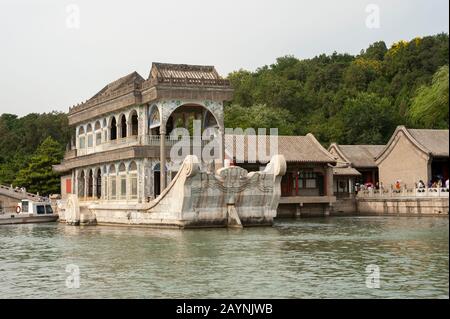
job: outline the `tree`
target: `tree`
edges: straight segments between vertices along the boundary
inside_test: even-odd
[[[238,70],[240,71],[233,72],[228,75],[228,78],[231,84],[234,89],[234,103],[244,106],[252,106],[253,102],[252,88],[254,87],[254,80],[251,72],[243,70]]]
[[[294,131],[294,127],[292,115],[287,110],[280,108],[270,108],[264,105],[258,105],[250,107],[244,107],[237,105],[233,105],[225,108],[225,127],[230,128],[240,128],[245,129],[250,128],[254,128],[257,133],[257,128],[264,128],[268,129],[273,128],[278,128],[278,135],[293,135]],[[267,129],[267,134],[269,133]]]
[[[355,89],[361,91],[366,91],[370,83],[380,77],[382,65],[380,61],[360,58],[354,60],[346,70],[344,74],[344,82],[347,87]]]
[[[69,141],[70,131],[67,114],[58,112],[40,114],[32,113],[20,118],[15,115],[7,114],[0,115],[0,184],[10,185],[15,179],[18,171],[24,167],[31,155],[33,155],[37,148],[46,138],[50,136],[59,143],[62,150]]]
[[[386,45],[384,41],[380,41],[372,44],[364,51],[362,52],[361,56],[367,59],[382,61],[384,58],[384,56],[388,50]]]
[[[412,103],[409,113],[409,115],[413,123],[419,126],[430,128],[448,128],[449,124],[449,66],[447,65],[442,67],[434,74],[431,85],[424,85],[418,89]]]
[[[396,116],[392,109],[391,103],[388,98],[379,96],[373,93],[360,93],[354,98],[347,100],[342,111],[339,115],[340,120],[342,124],[340,126],[343,131],[343,142],[351,144],[385,144],[388,138],[393,132],[398,123]]]
[[[39,193],[42,195],[48,195],[58,193],[60,192],[60,184],[59,175],[53,171],[52,166],[60,163],[63,157],[63,150],[60,144],[52,138],[48,136],[38,148],[27,164],[27,166],[19,171],[17,177],[14,182],[14,186],[25,187],[30,192],[35,193]]]
[[[242,70],[229,74],[229,78],[235,91],[233,100],[227,105],[238,105],[249,108],[253,105],[265,105],[269,109],[286,109],[290,115],[289,127],[293,126],[292,134],[305,134],[312,131],[322,142],[337,141],[343,143],[351,143],[354,139],[352,134],[348,134],[342,118],[350,111],[343,108],[348,102],[365,93],[374,98],[377,103],[384,98],[389,102],[389,114],[388,125],[392,123],[409,125],[413,123],[409,113],[418,88],[431,83],[433,75],[441,66],[448,65],[449,39],[447,34],[438,34],[405,41],[400,41],[387,48],[383,41],[375,42],[356,56],[334,52],[330,55],[322,54],[310,59],[299,59],[293,56],[284,56],[276,59],[275,63],[257,68],[254,72]],[[368,128],[375,127],[372,133],[363,134],[358,140],[363,143],[388,140],[392,131],[388,129],[377,128],[375,123]],[[238,127],[240,123],[255,122],[251,119],[239,118],[239,113],[230,115]],[[369,119],[375,115],[360,108],[361,114],[369,114]],[[437,127],[446,127],[447,123],[433,124]],[[426,122],[419,125],[426,127]],[[367,110],[373,110],[370,105]]]

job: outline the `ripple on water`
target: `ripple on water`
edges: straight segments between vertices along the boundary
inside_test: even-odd
[[[346,217],[291,220],[280,220],[271,228],[250,228],[242,230],[213,229],[185,231],[114,227],[73,227],[60,224],[47,224],[2,226],[0,233],[0,298],[203,298],[440,298],[448,298],[448,252],[449,226],[446,218]],[[366,267],[371,264],[379,266],[381,278],[379,290],[366,288]],[[68,264],[76,264],[80,270],[80,289],[68,289],[65,284],[68,274],[65,270]]]

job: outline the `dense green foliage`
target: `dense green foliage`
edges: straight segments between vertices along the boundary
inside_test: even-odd
[[[334,142],[349,144],[355,143],[378,144],[387,142],[396,126],[401,124],[411,127],[438,128],[448,128],[449,106],[448,102],[449,76],[448,70],[449,39],[447,33],[416,39],[408,42],[401,41],[388,48],[384,42],[376,42],[356,56],[345,54],[320,55],[311,59],[300,60],[292,56],[281,57],[272,65],[259,68],[254,72],[242,70],[228,74],[235,91],[234,100],[225,106],[225,126],[231,128],[278,128],[281,135],[303,135],[311,131],[324,145]],[[23,186],[30,191],[48,194],[59,190],[58,178],[51,170],[51,165],[58,163],[62,158],[64,148],[70,138],[66,113],[45,114],[30,114],[22,118],[9,114],[1,114],[0,119],[0,184]]]
[[[325,146],[331,142],[376,144],[386,143],[397,125],[436,128],[448,127],[448,67],[449,39],[447,33],[421,38],[416,38],[409,42],[401,41],[387,48],[384,42],[376,42],[356,56],[345,54],[320,55],[311,59],[300,60],[292,56],[279,57],[274,65],[261,67],[254,72],[242,70],[231,73],[229,77],[235,90],[234,100],[226,107],[226,126],[281,127],[280,132],[303,135],[311,131]],[[255,113],[255,105],[265,105],[265,112],[278,115],[281,120],[271,123],[263,122]],[[237,109],[241,114],[241,121],[236,113]]]
[[[59,152],[52,152],[51,155],[56,157],[52,159],[51,163],[59,162],[62,158],[63,151],[69,139],[69,131],[67,117],[65,113],[55,113],[31,114],[19,119],[16,115],[6,114],[0,115],[0,184],[20,186],[27,187],[28,192],[34,189],[20,183],[24,180],[17,180],[18,172],[30,166],[33,156],[35,156],[39,146],[50,136],[58,146]],[[48,188],[35,190],[45,194]],[[51,166],[49,161],[48,163],[47,170],[51,171]],[[50,149],[44,148],[43,152]]]
[[[25,187],[29,192],[36,193],[38,192],[42,195],[58,194],[60,190],[60,180],[58,175],[51,170],[52,166],[60,163],[63,155],[63,151],[60,144],[51,137],[49,135],[38,148],[35,153],[30,159],[26,167],[23,168],[19,171],[15,180],[15,184]]]
[[[244,107],[237,105],[233,105],[228,107],[225,116],[225,122],[227,123],[227,127],[232,128],[240,128],[244,129],[251,128],[278,128],[278,135],[293,135],[295,127],[290,114],[286,109],[277,109],[259,105],[248,107]],[[270,134],[268,130],[266,134]]]
[[[449,68],[448,65],[440,68],[433,77],[432,84],[428,86],[424,85],[418,89],[417,94],[413,99],[410,111],[410,116],[413,122],[420,126],[438,128],[448,128],[449,124]]]

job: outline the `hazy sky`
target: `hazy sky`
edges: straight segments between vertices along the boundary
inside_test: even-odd
[[[152,61],[161,62],[214,65],[224,77],[228,72],[242,68],[253,70],[260,66],[273,63],[277,57],[289,54],[302,58],[309,58],[321,53],[344,52],[355,54],[375,41],[384,40],[389,45],[399,40],[449,31],[449,0],[313,0],[309,1],[291,0],[178,0],[141,1],[59,0],[0,0],[0,113],[12,113],[23,115],[31,112],[68,111],[68,107],[89,98],[108,83],[135,70],[147,79]],[[366,13],[368,4],[376,4],[379,9],[379,29],[372,18],[377,14],[371,9]],[[370,28],[366,26],[366,19],[370,22]]]

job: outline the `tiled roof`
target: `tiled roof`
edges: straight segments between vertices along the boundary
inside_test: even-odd
[[[377,167],[375,161],[375,157],[384,149],[385,145],[337,145],[337,147],[344,156],[347,161],[352,164],[352,166],[357,168],[360,167]]]
[[[358,176],[362,174],[354,168],[350,167],[336,167],[334,168],[333,169],[333,175],[340,176]]]
[[[415,140],[433,156],[444,157],[449,157],[449,130],[444,130],[422,129],[407,129],[408,131]]]
[[[133,72],[112,82],[107,85],[90,99],[93,99],[99,97],[103,95],[107,95],[124,88],[135,83],[141,84],[140,83],[144,82],[144,80],[137,72]]]
[[[384,149],[380,152],[376,158],[377,162],[383,161],[389,153],[395,146],[394,142],[399,134],[403,134],[408,140],[420,150],[428,155],[436,157],[449,157],[449,130],[423,129],[409,129],[404,126],[398,126]]]
[[[210,80],[221,79],[214,66],[191,65],[183,64],[154,63],[153,62],[149,78],[158,78],[167,79],[171,78],[178,79],[208,79]]]
[[[315,138],[312,134],[308,134],[305,136],[278,136],[278,147],[275,153],[283,155],[287,162],[318,163],[336,163],[336,160],[332,156]],[[259,149],[264,146],[264,141],[259,139],[254,135],[244,137],[244,150],[240,145],[236,145],[238,135],[225,135],[225,141],[226,149],[228,158],[233,153],[235,158],[238,151],[244,151],[244,157],[245,161],[249,159],[248,152],[249,148],[248,146],[249,142],[254,144]],[[270,150],[270,137],[268,136],[266,140],[266,153],[269,154]]]

